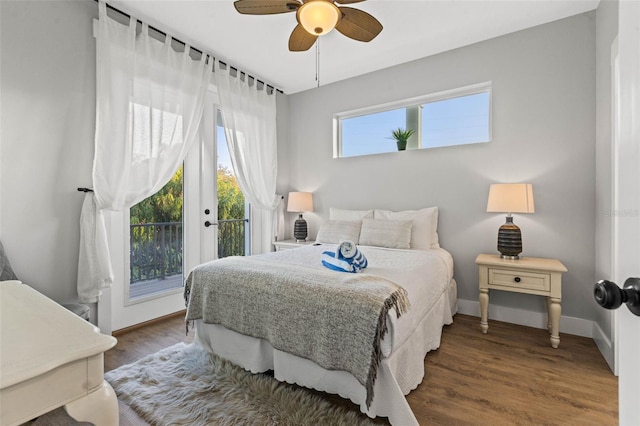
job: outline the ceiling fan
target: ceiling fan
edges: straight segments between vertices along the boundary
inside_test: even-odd
[[[336,3],[342,5],[360,2],[366,0],[238,0],[233,3],[237,11],[242,14],[263,15],[296,12],[296,17],[298,24],[294,29],[289,39],[289,51],[306,51],[313,45],[319,36],[327,33],[334,28],[344,35],[355,40],[366,42],[373,40],[382,30],[382,25],[376,18],[361,10],[344,6],[337,7]]]

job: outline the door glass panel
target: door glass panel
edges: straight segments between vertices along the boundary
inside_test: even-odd
[[[218,213],[218,258],[230,256],[243,256],[250,255],[248,206],[238,183],[232,166],[220,113],[218,112],[216,133],[218,162],[217,169],[217,191]]]
[[[181,166],[176,173],[166,185],[155,194],[137,204],[130,209],[130,277],[129,300],[135,299],[179,288],[183,286],[183,167]]]

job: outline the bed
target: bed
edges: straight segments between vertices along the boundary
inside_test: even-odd
[[[360,222],[356,241],[360,242],[359,248],[368,260],[368,267],[359,274],[349,274],[327,270],[320,262],[323,251],[336,251],[335,239],[345,237],[344,223],[338,224],[339,232],[319,232],[317,245],[253,256],[244,259],[257,270],[274,271],[297,271],[300,280],[302,275],[337,280],[345,276],[359,276],[366,280],[376,280],[398,286],[406,297],[409,306],[400,316],[397,304],[384,312],[385,331],[378,342],[380,354],[372,383],[367,383],[353,370],[327,367],[323,359],[283,348],[278,338],[273,339],[254,332],[238,332],[235,324],[225,326],[218,320],[206,317],[195,305],[205,304],[198,298],[194,299],[193,288],[213,286],[219,273],[206,274],[208,269],[225,264],[232,266],[243,260],[234,259],[210,262],[197,267],[189,274],[185,294],[187,301],[187,319],[194,322],[196,333],[195,341],[207,350],[231,361],[254,373],[272,370],[275,378],[281,381],[339,395],[358,405],[361,411],[371,417],[387,417],[392,425],[418,425],[417,421],[405,398],[407,394],[418,386],[424,378],[424,359],[428,351],[439,348],[443,325],[452,323],[457,307],[456,283],[453,277],[453,260],[449,253],[437,245],[417,249],[409,243],[400,248],[380,246],[381,241],[367,237],[364,224],[372,222],[369,217],[339,222]],[[257,294],[252,303],[264,299],[268,305],[258,309],[251,305],[253,311],[271,312],[275,305],[267,295],[263,296]],[[376,222],[376,226],[394,227],[406,221],[387,219]],[[324,308],[316,310],[305,307],[306,311],[314,311],[318,321],[318,330],[322,329],[320,322],[325,320]],[[393,246],[399,240],[412,238],[394,234],[389,240]],[[251,294],[259,293],[259,287],[252,287]],[[222,304],[213,310],[224,309]]]

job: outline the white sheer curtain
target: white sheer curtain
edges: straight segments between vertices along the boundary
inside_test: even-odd
[[[266,87],[261,90],[249,85],[249,79],[242,80],[239,75],[235,77],[229,74],[229,67],[225,70],[217,68],[215,74],[224,126],[232,164],[240,187],[248,201],[255,207],[261,210],[262,228],[260,251],[265,252],[271,251],[271,246],[274,236],[274,223],[277,219],[277,208],[280,200],[276,192],[277,164],[276,111],[275,93],[268,95]]]
[[[81,221],[80,261],[78,271],[78,293],[82,302],[97,302],[102,288],[108,286],[114,280],[108,250],[102,240],[106,238],[101,210],[121,211],[152,195],[165,185],[181,164],[189,148],[196,138],[203,110],[205,96],[212,74],[213,59],[203,55],[198,61],[189,57],[190,47],[185,45],[184,52],[176,52],[171,47],[171,37],[167,36],[164,43],[150,37],[147,24],[143,24],[141,33],[136,34],[136,19],[131,17],[128,27],[107,17],[106,4],[100,0],[97,39],[97,95],[95,149],[93,172],[94,196],[88,195],[83,206]]]
[[[284,196],[277,194],[278,202],[276,209],[276,213],[273,225],[273,231],[275,240],[283,240],[285,232],[284,215]]]

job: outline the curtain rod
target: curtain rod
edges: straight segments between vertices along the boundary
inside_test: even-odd
[[[233,70],[237,73],[246,75],[249,78],[253,79],[257,83],[259,83],[271,90],[276,91],[280,93],[284,93],[282,90],[266,83],[247,73],[239,69],[220,60],[217,60],[220,64]],[[105,2],[107,8],[129,19],[132,17],[125,12],[116,8]],[[154,27],[150,25],[148,27],[154,31],[166,37],[168,37],[167,33]],[[192,46],[190,46],[190,49],[201,55],[206,55],[203,51]],[[172,40],[186,47],[186,43],[178,39],[171,36]],[[136,19],[139,24],[144,24],[140,19]],[[94,0],[96,3],[100,0]],[[212,56],[214,59],[216,58]]]

